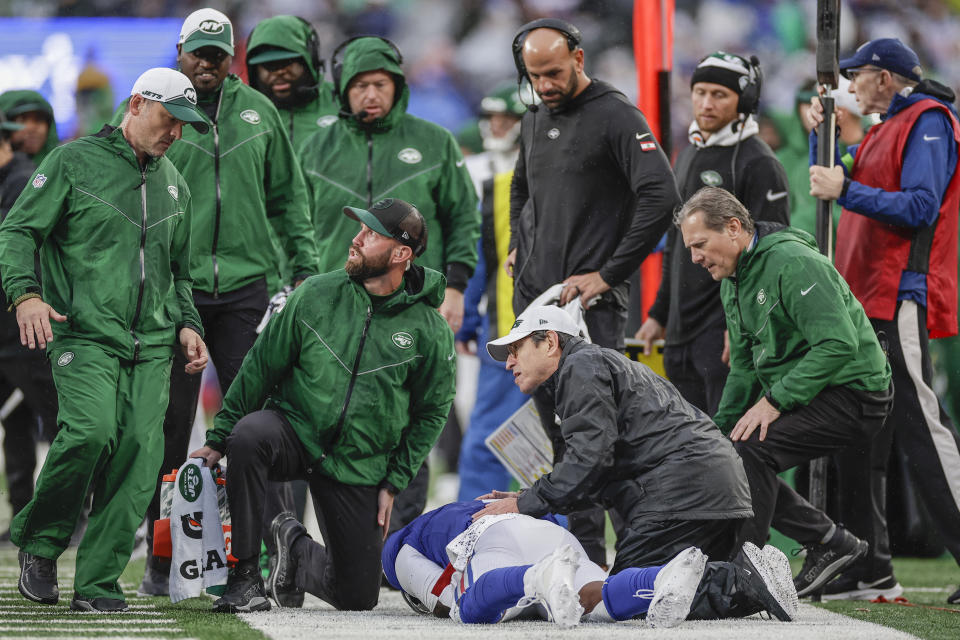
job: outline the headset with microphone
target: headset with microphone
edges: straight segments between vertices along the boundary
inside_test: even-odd
[[[367,113],[363,110],[356,114],[349,110],[349,101],[343,92],[345,88],[341,88],[341,83],[343,71],[343,62],[342,55],[347,47],[356,40],[367,38],[376,38],[387,44],[393,53],[393,62],[398,66],[403,65],[403,56],[397,45],[387,38],[376,35],[355,35],[340,43],[334,50],[330,58],[331,72],[335,95],[337,96],[341,104],[339,115],[346,117],[352,117],[361,122]],[[392,75],[396,84],[394,101],[399,100],[405,81],[402,76],[398,77]]]
[[[575,51],[580,45],[582,38],[580,30],[572,24],[563,20],[554,18],[542,18],[527,23],[520,27],[514,37],[512,44],[513,57],[518,75],[517,81],[519,93],[522,99],[524,93],[522,85],[525,78],[529,82],[522,54],[525,41],[530,32],[536,29],[547,28],[560,32],[566,39],[569,52]],[[525,103],[529,111],[536,112],[539,108],[538,104],[532,101],[529,105]],[[533,90],[531,85],[530,90],[532,95]]]
[[[309,61],[318,76],[316,82],[296,87],[296,92],[306,98],[312,98],[314,94],[322,84],[326,66],[324,60],[320,54],[320,41],[317,31],[309,21],[299,16],[293,16],[308,28],[305,44]],[[259,81],[255,73],[251,73],[249,79],[250,85],[260,90]],[[247,42],[251,41],[256,30],[261,25],[257,24],[251,31],[247,38]]]
[[[743,59],[748,71],[745,81],[741,81],[742,85],[737,108],[738,113],[749,115],[758,113],[763,79],[762,71],[758,59],[756,55],[752,55],[749,60]]]

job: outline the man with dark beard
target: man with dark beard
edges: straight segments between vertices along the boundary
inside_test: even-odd
[[[250,85],[268,97],[278,109],[294,148],[307,137],[317,131],[325,117],[332,117],[334,122],[339,109],[331,82],[324,82],[324,64],[320,54],[319,38],[309,22],[297,16],[281,15],[263,20],[256,25],[248,38],[246,62]]]
[[[427,247],[427,227],[418,209],[400,199],[385,199],[366,209],[344,207],[343,214],[362,223],[351,243],[345,268],[307,279],[290,297],[282,311],[272,317],[247,355],[202,448],[190,454],[214,466],[225,453],[230,457],[226,483],[233,527],[232,553],[240,562],[228,581],[226,594],[214,603],[214,612],[244,612],[270,609],[258,565],[266,481],[308,480],[326,547],[303,536],[292,546],[278,539],[280,555],[270,578],[272,594],[304,589],[341,610],[370,610],[377,604],[380,585],[380,551],[389,526],[394,496],[408,484],[434,444],[446,420],[454,394],[456,360],[452,332],[438,310],[446,283],[441,273],[413,264]]]

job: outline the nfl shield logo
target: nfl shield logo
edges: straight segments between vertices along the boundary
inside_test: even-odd
[[[32,185],[36,190],[43,186],[47,179],[47,177],[43,174],[38,174],[33,180]]]

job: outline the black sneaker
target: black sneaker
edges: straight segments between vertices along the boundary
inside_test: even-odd
[[[137,590],[136,595],[141,597],[148,596],[169,596],[169,566],[166,570],[160,564],[148,560],[143,578]]]
[[[874,580],[863,580],[861,576],[852,574],[848,571],[825,585],[822,594],[823,601],[834,600],[873,600],[879,597],[891,600],[902,595],[904,590],[893,574]]]
[[[59,593],[57,581],[57,569],[56,560],[44,558],[30,554],[21,550],[18,555],[21,572],[18,585],[20,593],[29,600],[44,604],[56,604],[59,599]]]
[[[803,597],[818,591],[831,580],[856,561],[868,551],[868,543],[858,538],[838,525],[834,534],[828,543],[805,546],[807,554],[801,569],[794,579],[798,597]]]
[[[742,551],[732,562],[736,569],[734,581],[735,593],[734,601],[743,609],[735,614],[739,617],[761,611],[766,611],[780,621],[789,622],[793,620],[789,612],[785,609],[785,605],[790,606],[785,600],[782,604],[770,589],[774,582],[773,569],[769,569],[764,565],[763,570],[754,563],[754,558],[761,562],[761,553],[758,549],[758,555],[753,558],[746,551]]]
[[[958,588],[952,595],[947,598],[947,603],[952,604],[960,604],[960,588]]]
[[[70,605],[70,609],[74,611],[100,613],[115,613],[128,611],[128,604],[123,600],[103,597],[93,598],[83,598],[75,593]]]
[[[234,613],[260,611],[268,611],[271,607],[265,593],[263,581],[259,571],[259,567],[255,565],[247,567],[238,567],[229,573],[225,594],[213,603],[213,612],[228,613]]]
[[[289,512],[283,512],[274,518],[270,527],[270,534],[274,543],[275,553],[270,556],[270,571],[267,583],[267,592],[276,602],[278,606],[297,608],[302,607],[304,599],[304,591],[297,588],[295,583],[296,571],[296,566],[292,551],[294,543],[301,537],[307,535],[305,527],[296,519],[295,515]]]

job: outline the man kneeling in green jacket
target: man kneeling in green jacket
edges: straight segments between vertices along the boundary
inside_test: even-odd
[[[754,223],[747,209],[724,189],[706,187],[690,198],[675,218],[694,263],[702,265],[720,285],[730,343],[730,370],[714,422],[731,437],[742,459],[750,487],[754,517],[746,522],[740,536],[747,541],[764,544],[776,511],[776,527],[808,548],[805,562],[794,582],[800,597],[815,592],[866,552],[868,544],[838,525],[775,476],[805,461],[868,442],[880,429],[892,404],[891,370],[865,312],[829,259],[818,252],[813,237],[801,230],[763,222]],[[841,487],[845,497],[863,500],[863,488]],[[870,472],[864,468],[865,483]]]
[[[380,550],[389,525],[394,496],[408,485],[440,434],[453,401],[456,364],[452,331],[438,311],[446,283],[441,273],[412,264],[426,248],[427,227],[418,209],[400,199],[385,199],[366,210],[346,206],[343,214],[362,223],[351,243],[345,268],[307,279],[268,324],[247,355],[202,448],[190,455],[205,458],[212,467],[225,452],[230,457],[226,484],[233,526],[232,553],[240,562],[229,578],[225,595],[214,603],[214,612],[244,612],[270,609],[258,564],[266,481],[308,480],[327,546],[314,543],[291,514],[279,514],[270,528],[278,551],[270,577],[270,591],[278,603],[293,591],[308,591],[342,610],[370,610],[377,604],[381,579]]]

